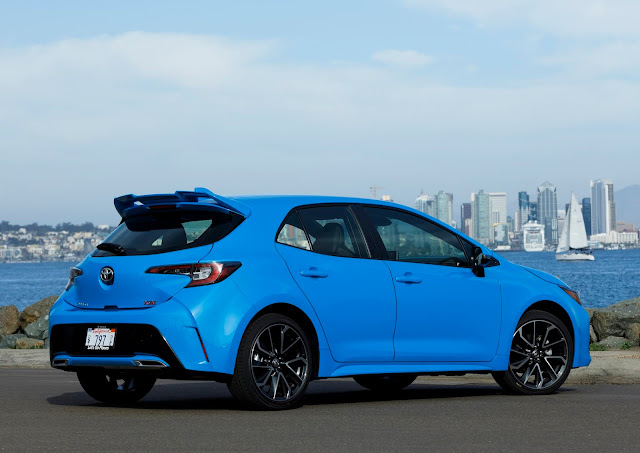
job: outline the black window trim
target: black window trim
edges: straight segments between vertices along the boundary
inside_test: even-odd
[[[333,256],[337,258],[360,259],[375,259],[369,242],[362,225],[358,217],[354,211],[352,203],[312,203],[296,206],[289,211],[288,211],[277,230],[275,237],[275,243],[325,256]],[[299,210],[313,208],[321,208],[324,207],[346,207],[351,214],[362,237],[365,250],[368,256],[362,257],[363,256],[346,257],[321,254],[313,250],[313,245],[308,232],[299,214]],[[283,227],[286,225],[286,220],[293,211],[296,215],[302,226],[310,248],[309,250],[300,248],[295,246],[278,242],[278,236]]]

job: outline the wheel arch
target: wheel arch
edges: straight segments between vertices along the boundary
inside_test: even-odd
[[[313,323],[307,314],[303,310],[296,306],[288,303],[280,302],[266,306],[259,311],[251,318],[248,324],[249,325],[258,318],[266,314],[279,314],[284,315],[292,319],[302,327],[308,335],[312,345],[312,352],[314,356],[312,375],[312,379],[317,378],[318,374],[320,357],[318,333]]]
[[[563,322],[567,328],[571,336],[573,342],[575,343],[575,328],[572,320],[570,316],[566,310],[559,304],[555,302],[548,300],[543,300],[535,303],[529,306],[522,315],[523,316],[527,313],[533,310],[537,310],[546,312],[551,314],[555,316]]]

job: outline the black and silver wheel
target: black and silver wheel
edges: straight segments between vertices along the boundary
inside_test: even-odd
[[[141,373],[137,373],[113,371],[99,371],[89,370],[76,373],[81,385],[88,395],[97,400],[109,404],[130,404],[136,402],[148,394],[155,384],[156,378]]]
[[[509,392],[521,394],[549,394],[554,392],[564,383],[572,367],[573,355],[573,342],[566,325],[555,316],[546,312],[533,310],[524,314],[520,321],[513,336],[509,362],[509,369],[504,372],[492,372],[494,378],[499,385]]]
[[[402,390],[403,389],[413,383],[417,377],[417,375],[407,374],[392,374],[388,375],[368,375],[354,376],[354,380],[360,385],[370,390],[382,393],[390,393]]]
[[[293,320],[283,315],[275,314],[267,314],[254,321],[247,329],[242,339],[238,352],[234,374],[228,386],[233,396],[243,403],[255,408],[276,410],[292,408],[299,404],[310,380],[313,368],[313,358],[310,341],[302,328]]]

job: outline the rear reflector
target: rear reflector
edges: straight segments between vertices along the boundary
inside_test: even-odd
[[[208,263],[199,263],[151,267],[145,272],[153,274],[180,275],[190,277],[191,281],[186,287],[201,286],[218,283],[226,279],[241,266],[241,262],[212,262]]]

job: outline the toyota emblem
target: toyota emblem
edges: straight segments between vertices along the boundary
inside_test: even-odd
[[[100,272],[100,278],[103,283],[109,285],[113,284],[114,280],[114,270],[110,267],[106,266],[108,267],[103,267]]]

